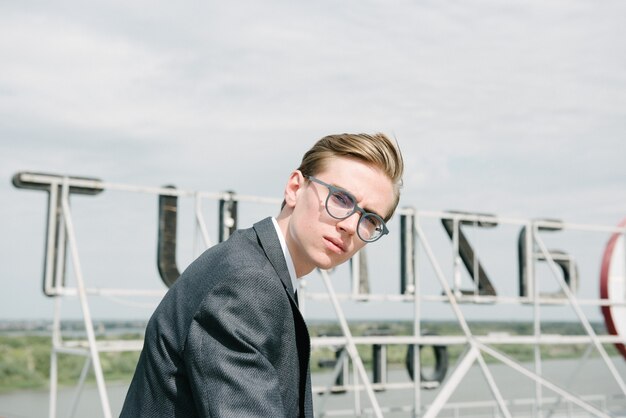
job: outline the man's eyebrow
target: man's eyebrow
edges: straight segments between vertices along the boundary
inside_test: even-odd
[[[384,216],[375,211],[371,210],[367,208],[363,208],[366,212],[374,214],[378,216],[382,219],[384,220],[385,218]]]
[[[340,186],[335,183],[331,183],[332,186],[348,194],[354,198],[355,202],[355,204],[364,210],[365,212],[374,214],[378,216],[382,219],[383,219],[384,221],[385,217],[370,208],[366,207],[361,207],[363,206],[358,205],[356,197],[353,193],[349,191],[345,188]]]

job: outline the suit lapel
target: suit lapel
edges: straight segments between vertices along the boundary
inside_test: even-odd
[[[274,268],[285,288],[293,308],[294,316],[296,323],[296,342],[298,349],[300,368],[300,393],[304,395],[299,397],[301,411],[305,417],[313,417],[311,385],[309,364],[310,354],[310,339],[305,322],[298,308],[297,300],[295,298],[293,288],[283,252],[275,229],[271,218],[267,218],[253,225],[261,246],[265,252],[268,259]]]
[[[268,259],[274,268],[282,283],[288,291],[289,295],[293,298],[294,291],[284,255],[271,218],[267,218],[253,225],[259,239],[261,245],[266,254]]]

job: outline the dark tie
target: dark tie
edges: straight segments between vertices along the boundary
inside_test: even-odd
[[[298,296],[297,293],[297,289],[294,293],[294,298],[297,305],[299,306]]]

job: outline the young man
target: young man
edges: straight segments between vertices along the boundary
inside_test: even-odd
[[[401,154],[393,142],[383,135],[345,134],[323,137],[305,154],[300,167],[291,174],[285,188],[283,205],[277,219],[268,218],[257,223],[250,229],[237,231],[227,241],[209,249],[190,265],[168,292],[148,323],[143,350],[121,413],[121,417],[313,417],[309,367],[310,345],[308,331],[297,306],[296,281],[316,268],[329,269],[347,260],[366,244],[377,240],[388,232],[385,222],[391,217],[398,203],[403,167]]]

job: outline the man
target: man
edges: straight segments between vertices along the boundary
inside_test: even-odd
[[[209,249],[190,265],[168,292],[148,323],[143,350],[121,413],[121,417],[313,417],[309,367],[310,343],[306,326],[297,306],[297,279],[317,268],[328,269],[346,261],[367,243],[375,241],[388,233],[386,224],[398,205],[403,167],[401,154],[393,142],[383,135],[344,134],[323,137],[304,156],[300,167],[290,175],[284,193],[284,202],[278,217],[262,220],[249,229],[235,232],[227,241]]]

